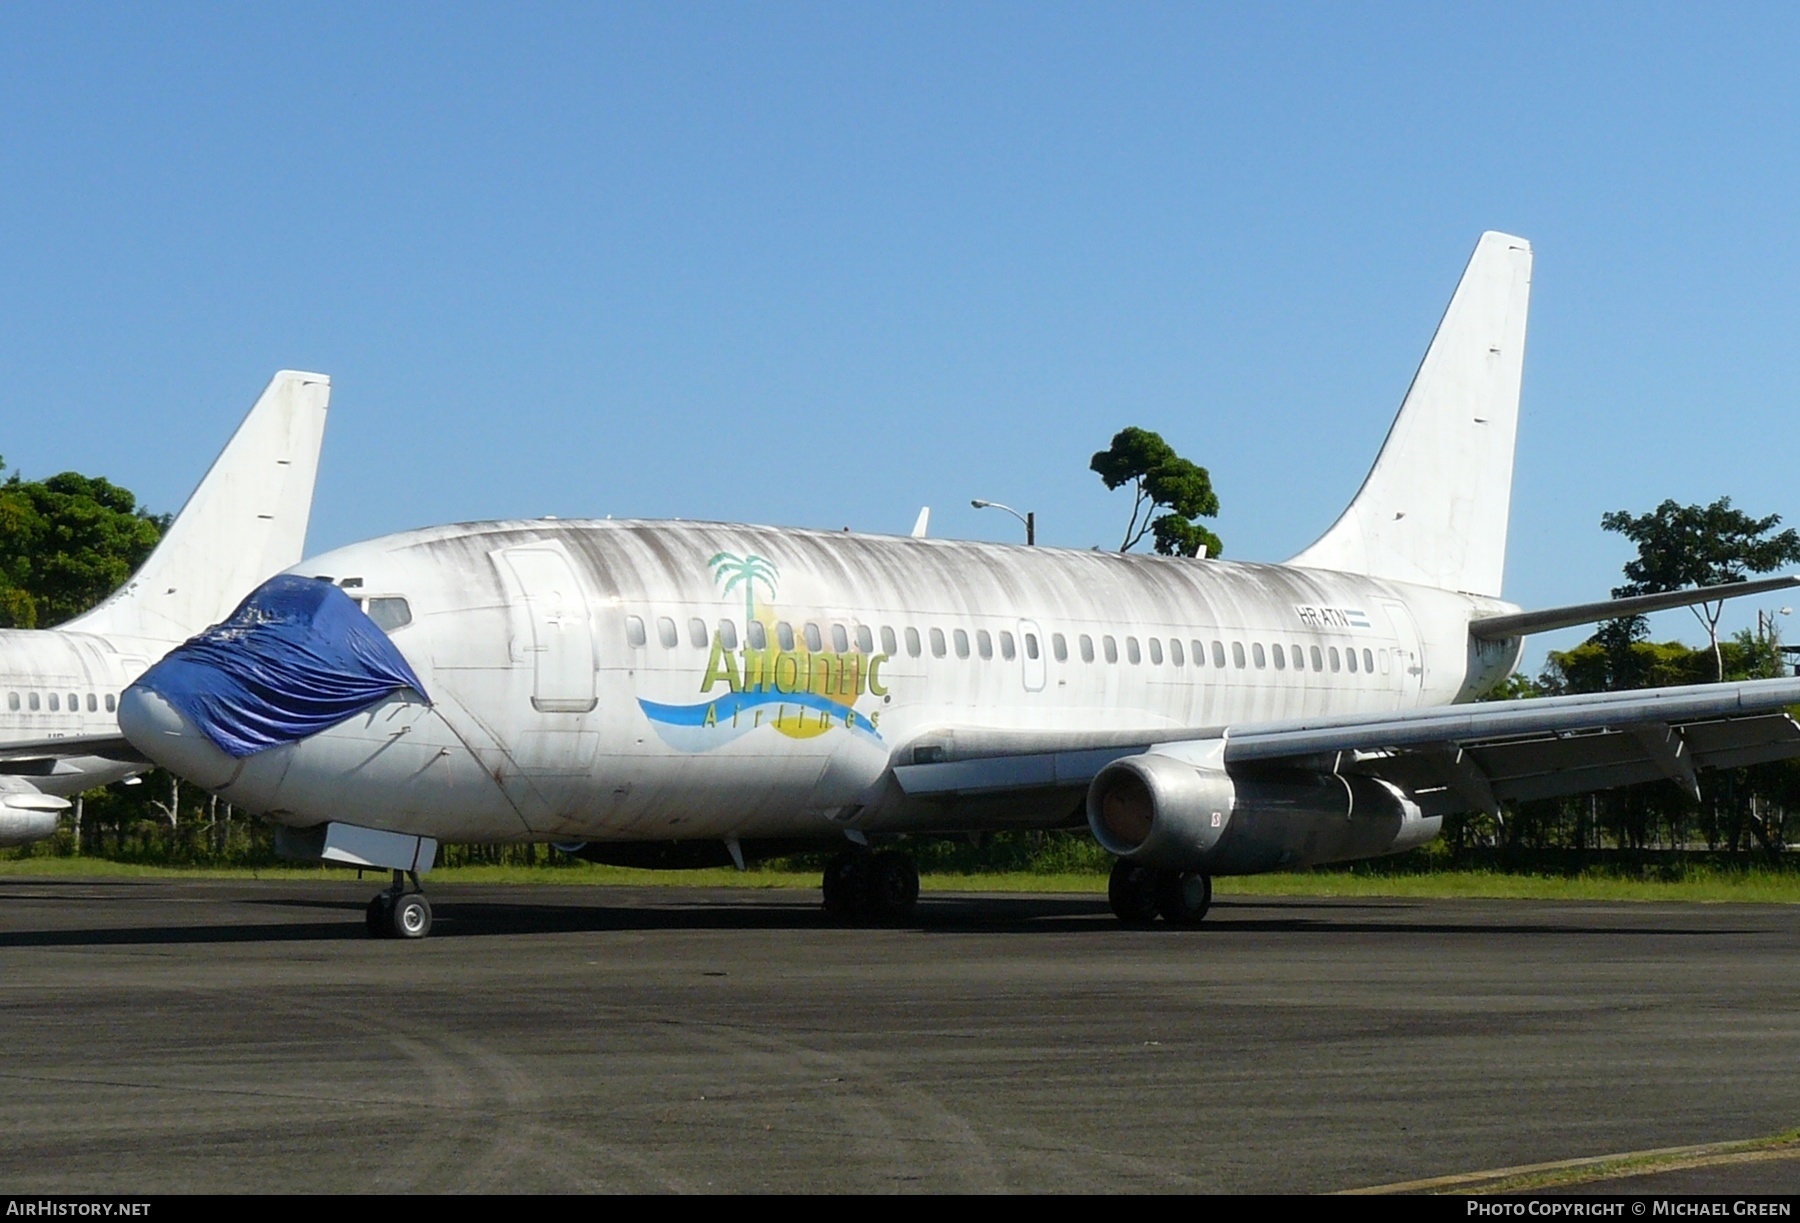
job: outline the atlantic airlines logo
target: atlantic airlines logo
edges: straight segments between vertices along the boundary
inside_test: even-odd
[[[667,744],[685,752],[707,751],[764,727],[793,739],[807,739],[839,730],[880,739],[880,710],[861,712],[855,706],[868,698],[882,699],[889,693],[880,672],[890,655],[851,648],[839,650],[821,636],[810,642],[779,617],[773,604],[780,580],[777,564],[759,556],[721,552],[710,558],[709,567],[722,596],[743,595],[745,640],[732,644],[715,628],[705,669],[699,680],[700,702],[676,704],[639,698],[640,706]]]

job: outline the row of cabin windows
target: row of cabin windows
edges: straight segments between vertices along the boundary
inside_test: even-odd
[[[7,695],[7,708],[9,712],[17,712],[23,709],[33,712],[41,711],[47,703],[48,712],[60,712],[63,708],[63,694],[55,692],[43,694],[34,691],[23,694],[11,690]],[[71,712],[80,712],[82,707],[81,695],[72,692],[66,694],[67,710]],[[90,692],[84,695],[86,712],[97,712],[101,704],[95,693]],[[116,696],[108,692],[104,697],[104,707],[108,714],[116,710]]]
[[[1387,652],[1363,648],[1254,642],[1247,650],[1243,642],[1229,642],[1230,665],[1236,669],[1248,668],[1324,672],[1374,673],[1379,653],[1381,672],[1389,670]],[[964,629],[929,628],[924,639],[917,627],[903,629],[907,657],[920,658],[927,640],[933,657],[945,658],[953,647],[956,658],[967,659],[973,654],[986,661],[995,657],[997,639],[999,657],[1009,662],[1017,657],[1020,645],[1011,631],[976,630],[972,635]],[[1131,665],[1141,665],[1147,653],[1150,665],[1207,667],[1209,654],[1212,668],[1226,669],[1228,643],[1177,639],[1150,637],[1141,643],[1135,635],[1124,636],[1124,656]],[[867,625],[830,624],[827,630],[809,621],[798,630],[783,620],[775,624],[775,642],[781,650],[793,650],[800,639],[812,653],[824,650],[827,632],[834,652],[849,653],[853,639],[857,652],[874,654],[875,632]],[[694,616],[687,621],[687,638],[694,649],[709,649],[713,637],[705,620]],[[664,648],[677,648],[682,635],[675,619],[665,616],[657,618],[657,636]],[[769,648],[768,629],[762,621],[750,621],[745,631],[746,644],[757,651]],[[647,629],[642,617],[626,616],[627,639],[633,649],[647,645]],[[737,623],[726,618],[717,623],[718,642],[728,651],[738,649]],[[892,627],[879,627],[882,653],[898,655],[901,640]],[[1099,649],[1107,663],[1118,663],[1121,654],[1117,638],[1102,634]],[[1082,633],[1077,640],[1080,659],[1088,664],[1097,660],[1095,638]],[[1051,653],[1058,662],[1067,662],[1070,653],[1064,633],[1050,634]],[[1022,633],[1025,656],[1035,662],[1041,654],[1037,633]]]

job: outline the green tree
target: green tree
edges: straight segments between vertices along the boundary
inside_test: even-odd
[[[1206,469],[1178,455],[1159,434],[1132,426],[1117,433],[1108,449],[1094,454],[1089,468],[1100,475],[1108,490],[1131,484],[1134,494],[1134,506],[1119,552],[1129,551],[1150,534],[1156,551],[1164,555],[1196,556],[1204,545],[1208,556],[1218,557],[1223,547],[1218,535],[1192,519],[1217,516],[1220,506]]]
[[[30,628],[49,627],[84,612],[119,587],[153,550],[170,519],[141,510],[132,493],[102,478],[66,472],[41,481],[27,481],[15,472],[0,488],[0,627]]]
[[[1668,499],[1650,513],[1635,516],[1624,510],[1602,515],[1602,528],[1622,534],[1638,546],[1638,556],[1623,567],[1627,582],[1611,591],[1616,598],[1745,580],[1750,573],[1765,573],[1800,559],[1800,533],[1793,528],[1771,535],[1782,520],[1778,514],[1755,519],[1732,507],[1730,498],[1723,497],[1708,506],[1682,506]],[[1717,631],[1724,601],[1716,601],[1691,608],[1707,631],[1714,659],[1714,679],[1723,680],[1726,669]],[[1596,638],[1608,639],[1613,648],[1641,640],[1647,634],[1641,616],[1603,626]]]

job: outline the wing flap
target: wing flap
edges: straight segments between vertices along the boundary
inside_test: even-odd
[[[1487,743],[1444,744],[1434,749],[1380,754],[1354,761],[1346,770],[1369,773],[1409,789],[1433,815],[1483,807],[1458,783],[1458,757],[1478,771],[1494,798],[1503,801],[1531,801],[1666,779],[1690,790],[1693,769],[1735,768],[1800,757],[1800,723],[1783,713],[1673,725],[1676,758],[1655,749],[1656,737],[1639,730],[1597,730]],[[1692,762],[1684,769],[1681,756]]]

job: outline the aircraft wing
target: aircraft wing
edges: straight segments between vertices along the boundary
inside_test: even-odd
[[[48,772],[57,761],[81,757],[106,759],[126,763],[141,763],[147,766],[151,764],[122,734],[115,733],[108,735],[68,736],[32,741],[12,742],[0,747],[0,773],[25,773]]]
[[[1412,792],[1426,815],[1465,810],[1497,811],[1500,801],[1545,798],[1665,778],[1698,796],[1697,771],[1800,757],[1800,725],[1784,710],[1800,702],[1800,677],[1462,705],[1390,713],[1345,715],[1276,723],[1155,731],[1045,734],[954,730],[920,736],[894,772],[909,797],[951,797],[1086,785],[1108,762],[1155,747],[1188,742],[1219,742],[1224,764],[1248,771],[1263,767],[1366,774],[1390,781]]]

